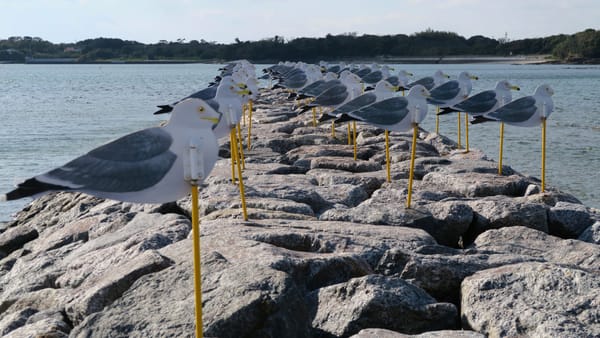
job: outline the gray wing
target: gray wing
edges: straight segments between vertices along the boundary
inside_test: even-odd
[[[299,88],[306,84],[307,80],[306,74],[303,72],[296,72],[291,76],[287,77],[282,81],[282,85],[288,88],[294,89],[295,88]]]
[[[316,87],[312,90],[304,92],[305,95],[313,96],[317,96],[319,95],[328,89],[337,85],[342,85],[341,81],[337,80],[329,80],[331,81],[327,81]]]
[[[419,84],[423,86],[428,90],[431,90],[434,86],[435,85],[434,78],[430,76],[428,76],[415,81],[407,85],[408,88],[410,88],[414,86]]]
[[[191,98],[197,98],[206,101],[214,98],[216,95],[217,86],[211,86],[213,87],[208,87],[192,94],[167,106],[158,106],[162,110],[154,114],[161,113],[171,112],[174,106],[180,102],[186,99]],[[168,109],[165,112],[164,109]]]
[[[335,116],[339,114],[352,112],[368,105],[373,104],[376,100],[377,96],[373,93],[368,93],[361,95],[341,106],[328,114]]]
[[[400,81],[398,76],[391,76],[385,79],[385,80],[391,84],[393,86],[398,86],[400,85]]]
[[[455,98],[460,93],[460,89],[459,82],[455,80],[449,81],[434,88],[430,90],[430,98],[427,99],[427,102],[431,104],[437,105],[446,103],[447,101]]]
[[[375,83],[379,81],[383,78],[382,72],[378,70],[377,70],[367,74],[361,78],[363,81],[370,84]]]
[[[211,108],[217,112],[219,112],[219,108],[220,106],[218,102],[216,100],[212,99],[208,99],[204,101],[211,107]]]
[[[212,99],[216,96],[217,86],[211,86],[213,87],[208,87],[204,89],[190,95],[183,99],[192,98],[196,98],[204,100]]]
[[[478,114],[485,113],[491,110],[498,103],[497,94],[495,90],[489,90],[478,93],[459,103],[452,107],[459,111],[461,111],[473,114]]]
[[[408,100],[404,97],[394,97],[377,102],[353,112],[347,114],[351,116],[368,123],[386,126],[396,124],[406,117],[408,113]]]
[[[526,96],[518,99],[507,104],[501,107],[495,111],[489,113],[485,115],[504,122],[513,123],[523,122],[527,120],[535,113],[537,108],[535,105],[536,101],[534,97],[530,96]]]
[[[160,128],[150,128],[130,134],[99,147],[82,156],[77,158],[70,162],[41,176],[68,182],[78,186],[77,190],[93,190],[107,192],[121,192],[138,191],[151,187],[161,180],[170,169],[177,158],[169,149],[173,141],[171,135]]]
[[[370,73],[371,71],[371,69],[369,68],[365,68],[360,70],[354,73],[358,76],[362,78],[364,76]]]
[[[305,94],[305,95],[316,88],[324,84],[325,82],[325,80],[318,80],[308,85],[299,91],[300,94]]]
[[[332,106],[340,104],[346,99],[349,94],[345,85],[341,84],[335,86],[328,89],[318,96],[316,98],[311,105],[322,106]]]

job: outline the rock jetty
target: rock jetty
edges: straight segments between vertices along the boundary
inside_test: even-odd
[[[466,154],[445,137],[423,131],[419,134],[412,208],[406,209],[411,134],[391,133],[392,182],[386,182],[383,130],[359,125],[358,160],[346,140],[346,125],[337,126],[337,139],[331,136],[330,125],[313,127],[310,112],[297,117],[283,92],[264,90],[254,106],[251,149],[246,151],[245,185],[249,221],[242,221],[238,188],[231,183],[228,143],[222,144],[219,161],[201,189],[201,228],[204,331],[207,337],[353,337],[357,338],[440,337],[600,337],[600,211],[583,206],[574,196],[551,188],[539,194],[539,181],[505,166],[503,176],[497,176],[497,164],[475,149]],[[142,205],[104,200],[81,194],[52,193],[34,201],[11,222],[0,227],[0,335],[8,337],[191,337],[194,333],[194,311],[190,198],[163,205]]]

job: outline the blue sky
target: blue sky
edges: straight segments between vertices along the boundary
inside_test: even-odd
[[[299,37],[321,37],[328,33],[335,34],[354,32],[358,34],[410,34],[429,29],[455,32],[467,38],[477,34],[498,39],[507,35],[510,40],[547,36],[561,33],[570,34],[589,28],[600,29],[600,0],[393,0],[389,1],[377,0],[258,0],[252,1],[230,0],[0,0],[0,39],[16,36],[34,36],[53,42],[74,42],[89,38],[110,37],[153,43],[163,40],[174,41],[181,38],[231,43],[236,38],[253,41],[278,35],[288,39]]]

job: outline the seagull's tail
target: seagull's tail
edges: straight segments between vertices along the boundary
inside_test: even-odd
[[[285,89],[286,87],[279,83],[275,84],[274,84],[271,89]]]
[[[2,194],[1,196],[0,194],[0,202],[4,202],[7,201],[7,196],[6,194]]]
[[[455,112],[456,112],[460,111],[451,107],[444,107],[446,108],[442,108],[436,115],[443,115]]]
[[[301,108],[299,112],[298,111],[298,115],[304,113],[308,111],[314,107],[316,107],[316,106],[311,104],[307,104],[302,107]]]
[[[471,124],[477,124],[492,121],[496,121],[496,120],[488,118],[482,115],[478,115],[473,117],[471,121],[470,120]]]
[[[356,119],[347,114],[340,114],[336,119],[335,121],[339,123],[349,121],[355,121]]]
[[[17,188],[0,197],[0,201],[8,201],[36,195],[44,193],[53,190],[71,190],[70,188],[63,186],[55,185],[46,183],[39,181],[35,178],[31,178],[19,184],[18,184]]]
[[[292,100],[296,98],[297,97],[297,93],[295,92],[293,92],[289,94],[287,98],[288,100]]]
[[[173,107],[169,105],[160,105],[156,107],[158,107],[161,109],[157,111],[153,114],[155,115],[169,113],[173,110]]]
[[[337,118],[339,116],[327,114],[323,114],[318,120],[318,122],[324,122],[333,119]]]

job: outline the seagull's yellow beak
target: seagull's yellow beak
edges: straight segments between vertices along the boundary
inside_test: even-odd
[[[518,91],[520,91],[520,87],[515,85],[511,85],[510,88],[510,89]]]
[[[477,80],[480,79],[476,76],[471,75],[470,78],[473,80]]]
[[[400,91],[400,86],[392,86],[392,90],[395,92]]]
[[[218,124],[220,120],[219,118],[215,117],[202,116],[200,117],[202,120],[206,120],[212,122],[214,124]]]
[[[235,92],[239,95],[250,95],[253,93],[250,90],[246,89],[238,91]]]
[[[415,75],[411,72],[407,72],[407,75],[409,76],[413,76]]]

